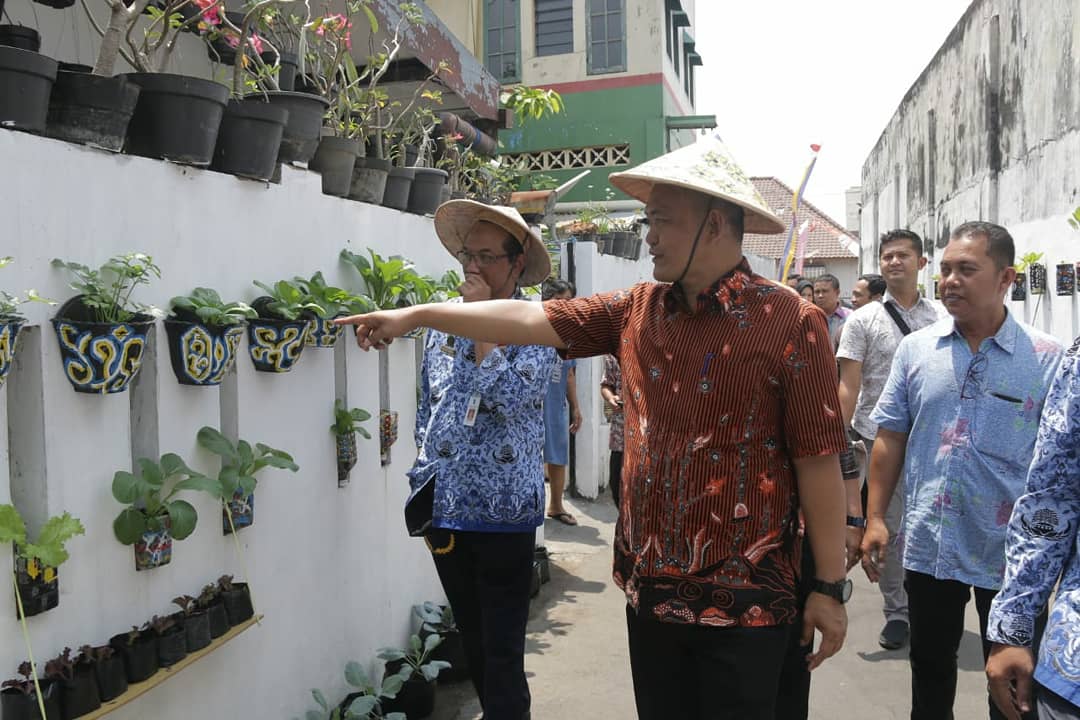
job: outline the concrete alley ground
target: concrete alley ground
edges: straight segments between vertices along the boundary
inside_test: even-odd
[[[532,720],[583,718],[632,720],[635,716],[627,650],[623,595],[611,580],[611,541],[614,531],[615,509],[608,495],[595,502],[576,500],[567,503],[580,524],[573,528],[549,519],[544,530],[551,557],[551,580],[533,601],[528,629],[526,666],[532,694]],[[811,698],[811,719],[820,720],[843,718],[885,720],[910,717],[910,680],[906,650],[888,652],[878,647],[877,638],[883,621],[880,596],[857,567],[851,574],[856,588],[848,606],[849,630],[845,647],[814,674]],[[960,670],[955,717],[962,720],[987,717],[985,686],[974,603],[970,604],[959,660]],[[468,682],[442,687],[434,720],[478,720],[482,713]]]

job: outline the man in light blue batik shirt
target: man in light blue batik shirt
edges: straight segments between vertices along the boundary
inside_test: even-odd
[[[1032,677],[1038,683],[1038,710],[1041,720],[1080,720],[1080,366],[1080,338],[1066,354],[1046,401],[1025,494],[1016,502],[1008,529],[1007,566],[1004,581],[991,609],[987,638],[994,643],[986,668],[991,694],[1004,714],[1013,720],[1032,707]],[[1035,663],[1031,644],[1039,639],[1036,621],[1057,585],[1057,591]]]
[[[958,647],[963,631],[964,609],[973,591],[984,636],[991,602],[1001,584],[1005,565],[1005,535],[1014,502],[1023,492],[1044,401],[1061,356],[1061,344],[1051,336],[1016,321],[1002,303],[1015,277],[1013,240],[1004,228],[988,223],[966,223],[955,229],[940,263],[943,302],[951,317],[907,336],[898,347],[887,383],[870,419],[879,427],[871,456],[867,528],[862,547],[871,581],[880,576],[888,534],[883,518],[902,469],[905,480],[902,560],[909,606],[912,685],[912,720],[950,718],[955,697]],[[990,718],[1005,717],[990,703]],[[989,651],[989,642],[984,642],[984,661]]]

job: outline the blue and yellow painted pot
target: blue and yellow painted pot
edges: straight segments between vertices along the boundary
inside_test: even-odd
[[[294,321],[265,318],[260,318],[249,320],[248,326],[249,352],[256,371],[281,373],[290,371],[298,360],[305,346],[310,325],[308,319],[299,319]]]
[[[36,615],[58,606],[59,598],[58,576],[56,568],[44,565],[34,558],[28,559],[15,555],[15,573],[19,596],[22,602],[24,612],[27,617]]]
[[[14,360],[19,332],[25,322],[23,318],[16,316],[0,316],[0,387],[2,387],[11,368]]]
[[[306,344],[310,346],[322,348],[333,348],[342,334],[344,326],[333,324],[332,318],[316,317],[311,318],[311,323],[308,334]]]
[[[165,319],[171,363],[174,373],[180,384],[195,386],[218,386],[235,364],[237,354],[244,331],[243,325],[216,327],[174,318]]]
[[[81,296],[77,296],[65,303],[52,321],[58,339],[65,375],[77,392],[100,394],[124,392],[140,370],[148,333],[153,325],[153,317],[143,314],[135,314],[129,322],[112,324],[94,321],[92,312],[82,304]]]
[[[357,462],[357,447],[356,432],[344,434],[335,434],[338,477],[338,487],[344,487],[348,486],[350,472]]]
[[[245,496],[241,490],[237,490],[230,501],[222,508],[223,531],[226,535],[231,534],[233,526],[238,531],[253,524],[254,520],[254,493]],[[232,522],[231,527],[229,517],[231,512]]]
[[[137,571],[147,570],[170,564],[173,546],[173,539],[171,535],[171,521],[167,515],[160,518],[162,526],[159,530],[146,531],[134,545],[135,563]]]

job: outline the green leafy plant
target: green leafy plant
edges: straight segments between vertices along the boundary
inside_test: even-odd
[[[185,594],[174,598],[171,602],[179,607],[185,617],[189,617],[199,609],[198,599],[192,596]]]
[[[0,689],[12,689],[17,690],[26,695],[32,695],[35,691],[35,685],[32,667],[28,661],[24,661],[18,667],[17,671],[21,678],[7,680],[0,684]]]
[[[359,299],[347,291],[327,284],[321,271],[314,274],[310,279],[295,277],[293,281],[306,295],[306,301],[319,307],[316,314],[324,318],[331,318],[346,314]]]
[[[266,304],[266,310],[278,317],[287,320],[296,320],[305,312],[320,314],[324,309],[310,299],[306,291],[296,283],[285,280],[280,280],[271,287],[256,280],[254,284],[266,292],[270,299]],[[256,306],[261,312],[262,308],[256,300]]]
[[[137,286],[150,283],[152,277],[161,278],[160,268],[154,264],[150,256],[138,253],[113,256],[96,271],[82,264],[65,262],[59,259],[52,260],[53,266],[70,272],[75,277],[69,286],[81,294],[83,304],[93,311],[98,322],[117,323],[127,322],[137,313],[151,311],[150,307],[132,302],[131,295]]]
[[[1078,206],[1072,213],[1070,217],[1066,219],[1070,226],[1075,230],[1080,231],[1080,206]]]
[[[345,681],[360,694],[351,701],[347,707],[337,707],[331,708],[324,694],[319,689],[313,689],[311,693],[320,710],[308,710],[303,720],[406,720],[406,714],[397,712],[383,714],[381,706],[384,700],[396,698],[404,683],[404,678],[396,674],[384,678],[381,685],[376,685],[371,681],[361,665],[354,661],[349,661],[345,667]]]
[[[414,606],[413,611],[420,621],[423,630],[430,633],[436,633],[440,635],[457,630],[457,628],[452,609],[449,605],[443,605],[430,601],[425,601],[422,605]]]
[[[430,280],[417,273],[412,262],[400,256],[392,256],[385,259],[369,248],[370,260],[343,248],[340,255],[341,259],[355,268],[363,280],[366,288],[365,294],[378,309],[391,309],[410,305],[416,301],[417,296],[426,292],[430,294]]]
[[[39,302],[54,305],[55,301],[41,297],[33,288],[27,291],[25,299],[10,294],[6,291],[0,290],[0,319],[13,317],[17,316],[17,312],[18,306],[30,302]],[[14,262],[14,258],[10,256],[0,257],[0,268],[6,267]]]
[[[147,458],[138,458],[139,473],[116,471],[112,484],[112,493],[116,500],[127,505],[114,520],[113,527],[116,538],[124,545],[134,545],[145,533],[160,531],[168,517],[171,537],[176,540],[184,540],[194,531],[198,518],[195,508],[185,500],[175,499],[178,493],[187,490],[204,491],[216,496],[220,494],[217,481],[192,471],[178,455],[170,453],[161,456],[159,463]]]
[[[33,562],[49,568],[57,568],[70,557],[65,547],[66,542],[77,535],[86,533],[81,522],[66,512],[61,515],[49,518],[43,525],[35,542],[29,540],[23,519],[15,507],[9,504],[0,505],[0,543],[13,543],[17,557],[25,559],[29,563]]]
[[[379,649],[377,656],[388,662],[403,662],[402,668],[398,674],[406,680],[414,676],[430,681],[436,680],[441,670],[451,667],[449,662],[438,660],[430,660],[431,653],[442,641],[442,637],[437,634],[432,634],[422,641],[418,635],[414,634],[410,637],[410,644],[409,649],[386,647]]]
[[[239,440],[235,445],[219,431],[209,426],[205,426],[197,432],[197,441],[199,445],[220,457],[222,461],[215,488],[215,494],[225,501],[231,500],[238,492],[246,496],[251,494],[257,486],[256,474],[267,467],[287,469],[295,473],[299,469],[290,454],[257,442],[254,447],[245,440]]]
[[[335,421],[330,427],[331,432],[337,435],[348,435],[354,433],[359,433],[366,439],[371,439],[371,434],[359,424],[370,419],[371,415],[368,411],[360,408],[349,408],[340,400],[336,400],[334,409]]]
[[[564,105],[560,94],[553,90],[548,90],[519,85],[502,93],[500,99],[503,105],[512,111],[515,117],[520,119],[520,124],[524,125],[530,120],[540,120],[546,116],[562,113]]]
[[[1031,265],[1040,261],[1043,257],[1044,253],[1029,252],[1023,255],[1014,265],[1016,272],[1023,272]]]
[[[244,302],[225,303],[214,289],[198,287],[189,295],[175,297],[169,302],[174,312],[181,311],[194,315],[205,325],[213,327],[222,327],[240,324],[245,320],[257,317],[257,312]]]
[[[71,647],[65,647],[61,653],[56,657],[47,661],[44,668],[44,673],[46,677],[54,680],[70,682],[74,680],[75,672],[75,661],[71,656]]]
[[[197,606],[201,609],[207,609],[217,601],[219,596],[219,589],[216,584],[210,583],[203,587],[196,601]]]

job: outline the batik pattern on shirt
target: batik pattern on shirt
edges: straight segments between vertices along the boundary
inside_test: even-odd
[[[823,312],[772,282],[753,273],[745,261],[697,298],[692,314],[679,287],[652,283],[597,296],[544,303],[549,321],[567,346],[568,357],[615,354],[622,372],[625,436],[622,503],[616,529],[614,576],[631,606],[662,621],[718,627],[778,625],[796,619],[798,497],[792,459],[837,454],[848,445],[839,413],[835,362]]]
[[[999,588],[1005,565],[1005,533],[1014,502],[1023,493],[1042,408],[1061,355],[1061,345],[1054,337],[1017,322],[1009,313],[994,337],[985,339],[974,354],[950,317],[907,336],[899,345],[884,390],[870,418],[879,428],[908,434],[904,465],[905,513],[902,528],[903,564],[906,569],[991,590]]]
[[[604,404],[604,411],[609,423],[609,451],[622,452],[624,448],[624,414],[622,409],[612,409],[605,399]],[[600,387],[607,387],[616,395],[622,397],[622,381],[618,361],[613,355],[605,355],[604,360],[604,368]]]
[[[1078,366],[1080,339],[1068,350],[1046,399],[1025,494],[1016,502],[1008,528],[1007,563],[1003,584],[992,605],[987,633],[988,640],[1009,645],[1032,646],[1035,620],[1058,585],[1041,645],[1035,676],[1039,683],[1080,707],[1080,375]]]

